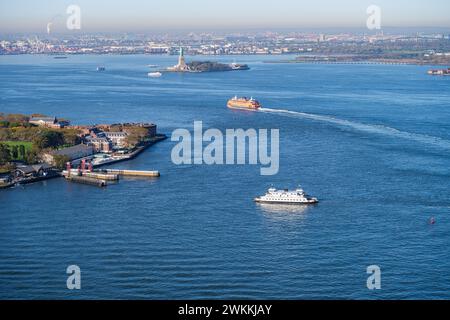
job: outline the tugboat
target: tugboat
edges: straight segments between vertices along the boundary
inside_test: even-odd
[[[256,110],[259,109],[262,105],[256,100],[252,97],[249,99],[245,97],[238,98],[236,95],[235,97],[227,101],[227,107],[233,109]]]
[[[317,198],[308,196],[303,189],[299,187],[294,191],[289,191],[288,189],[282,190],[278,190],[274,188],[270,188],[267,193],[263,196],[258,197],[254,199],[255,202],[262,203],[290,204],[298,204],[302,205],[315,204],[319,202]]]

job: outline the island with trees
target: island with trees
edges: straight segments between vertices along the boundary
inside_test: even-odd
[[[73,125],[67,120],[40,114],[25,115],[21,114],[6,114],[0,113],[0,188],[7,187],[19,183],[28,183],[58,176],[68,163],[76,166],[83,159],[97,166],[118,161],[122,161],[133,157],[148,146],[165,138],[164,135],[157,134],[156,125],[151,123],[134,123],[91,125]]]
[[[247,70],[249,69],[248,65],[244,64],[225,64],[216,62],[206,61],[195,61],[187,63],[188,70],[192,72],[217,72],[230,71]]]

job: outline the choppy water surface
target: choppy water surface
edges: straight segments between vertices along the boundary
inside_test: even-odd
[[[60,179],[0,191],[0,298],[101,298],[147,299],[218,298],[277,298],[300,299],[333,298],[375,299],[450,298],[450,220],[449,167],[450,137],[450,78],[426,76],[426,66],[262,64],[271,57],[238,57],[237,61],[248,63],[252,69],[245,72],[197,74],[166,74],[156,79],[147,78],[148,64],[170,65],[175,63],[176,57],[134,56],[75,56],[60,60],[45,56],[0,56],[0,113],[43,113],[71,119],[73,123],[96,123],[134,121],[152,121],[158,124],[160,131],[169,134],[176,128],[192,129],[194,120],[202,120],[204,128],[280,128],[280,170],[277,176],[260,176],[259,166],[175,166],[169,157],[174,144],[170,139],[156,145],[134,160],[113,167],[160,170],[162,175],[158,180],[125,179],[104,189],[68,183]],[[263,193],[272,184],[281,188],[302,184],[306,191],[322,200],[319,205],[306,208],[254,204],[252,198]],[[261,112],[238,112],[225,109],[226,99],[237,94],[257,97],[265,107]],[[79,265],[82,271],[82,290],[67,291],[65,269],[70,264]],[[366,266],[378,264],[382,271],[382,290],[370,292],[366,287]],[[438,222],[431,227],[427,222],[433,215]],[[98,65],[106,66],[106,72],[95,72]],[[221,61],[230,61],[229,57],[216,57]]]

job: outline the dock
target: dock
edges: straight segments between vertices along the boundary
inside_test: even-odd
[[[96,164],[92,164],[92,159],[84,158],[79,159],[79,169],[72,169],[72,163],[68,161],[66,170],[62,171],[61,175],[65,177],[67,181],[91,185],[101,187],[106,187],[109,182],[114,182],[119,180],[119,176],[125,176],[136,177],[151,178],[160,177],[159,171],[132,170],[110,169],[94,169],[94,168],[121,161],[133,159],[135,157],[147,148],[157,142],[168,138],[164,135],[157,135],[153,140],[146,143],[124,157],[113,159]]]
[[[144,177],[160,177],[160,175],[159,171],[148,171],[132,170],[128,170],[110,169],[106,169],[105,171],[109,174],[113,174],[125,176]]]
[[[69,174],[67,170],[63,170],[62,174],[64,177],[73,176],[80,176],[94,179],[110,181],[115,181],[119,180],[119,176],[116,174],[108,173],[104,171],[80,171],[76,169],[71,169]]]
[[[76,169],[71,169],[69,170],[64,170],[62,174],[66,179],[67,181],[84,184],[101,187],[105,187],[108,185],[108,181],[111,182],[118,181],[120,175],[124,176],[128,176],[150,178],[159,177],[160,175],[159,171],[148,171],[130,170],[108,169],[92,171],[80,171]]]
[[[105,187],[108,185],[107,184],[106,180],[97,179],[83,176],[74,176],[70,175],[65,177],[67,181],[73,182],[90,185],[101,187]]]
[[[96,179],[103,180],[111,181],[115,181],[119,180],[119,175],[117,174],[106,173],[94,172],[84,172],[83,171],[82,176]]]

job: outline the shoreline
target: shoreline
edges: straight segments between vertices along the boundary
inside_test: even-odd
[[[139,146],[126,157],[118,159],[113,159],[104,163],[93,165],[94,168],[99,168],[103,166],[109,165],[134,159],[144,151],[157,143],[167,139],[169,137],[164,134],[158,134],[152,140],[147,142],[143,145]],[[55,170],[53,174],[46,176],[24,179],[20,181],[14,182],[15,181],[5,184],[0,184],[0,190],[12,188],[19,185],[31,184],[34,183],[47,180],[64,177],[61,170]],[[77,161],[81,161],[82,158],[74,160]]]
[[[112,164],[126,161],[131,160],[135,158],[144,151],[155,144],[162,141],[168,139],[167,135],[163,134],[159,134],[161,135],[156,135],[152,141],[148,141],[148,142],[141,146],[136,147],[136,150],[132,151],[127,157],[125,157],[118,159],[113,159],[106,161],[102,163],[94,164],[93,165],[94,168],[98,168],[104,166]]]
[[[267,60],[262,63],[273,64],[343,64],[366,65],[405,65],[428,66],[448,66],[450,63],[447,64],[443,63],[422,63],[418,62],[398,61],[303,61],[289,60],[285,60],[271,61]]]

